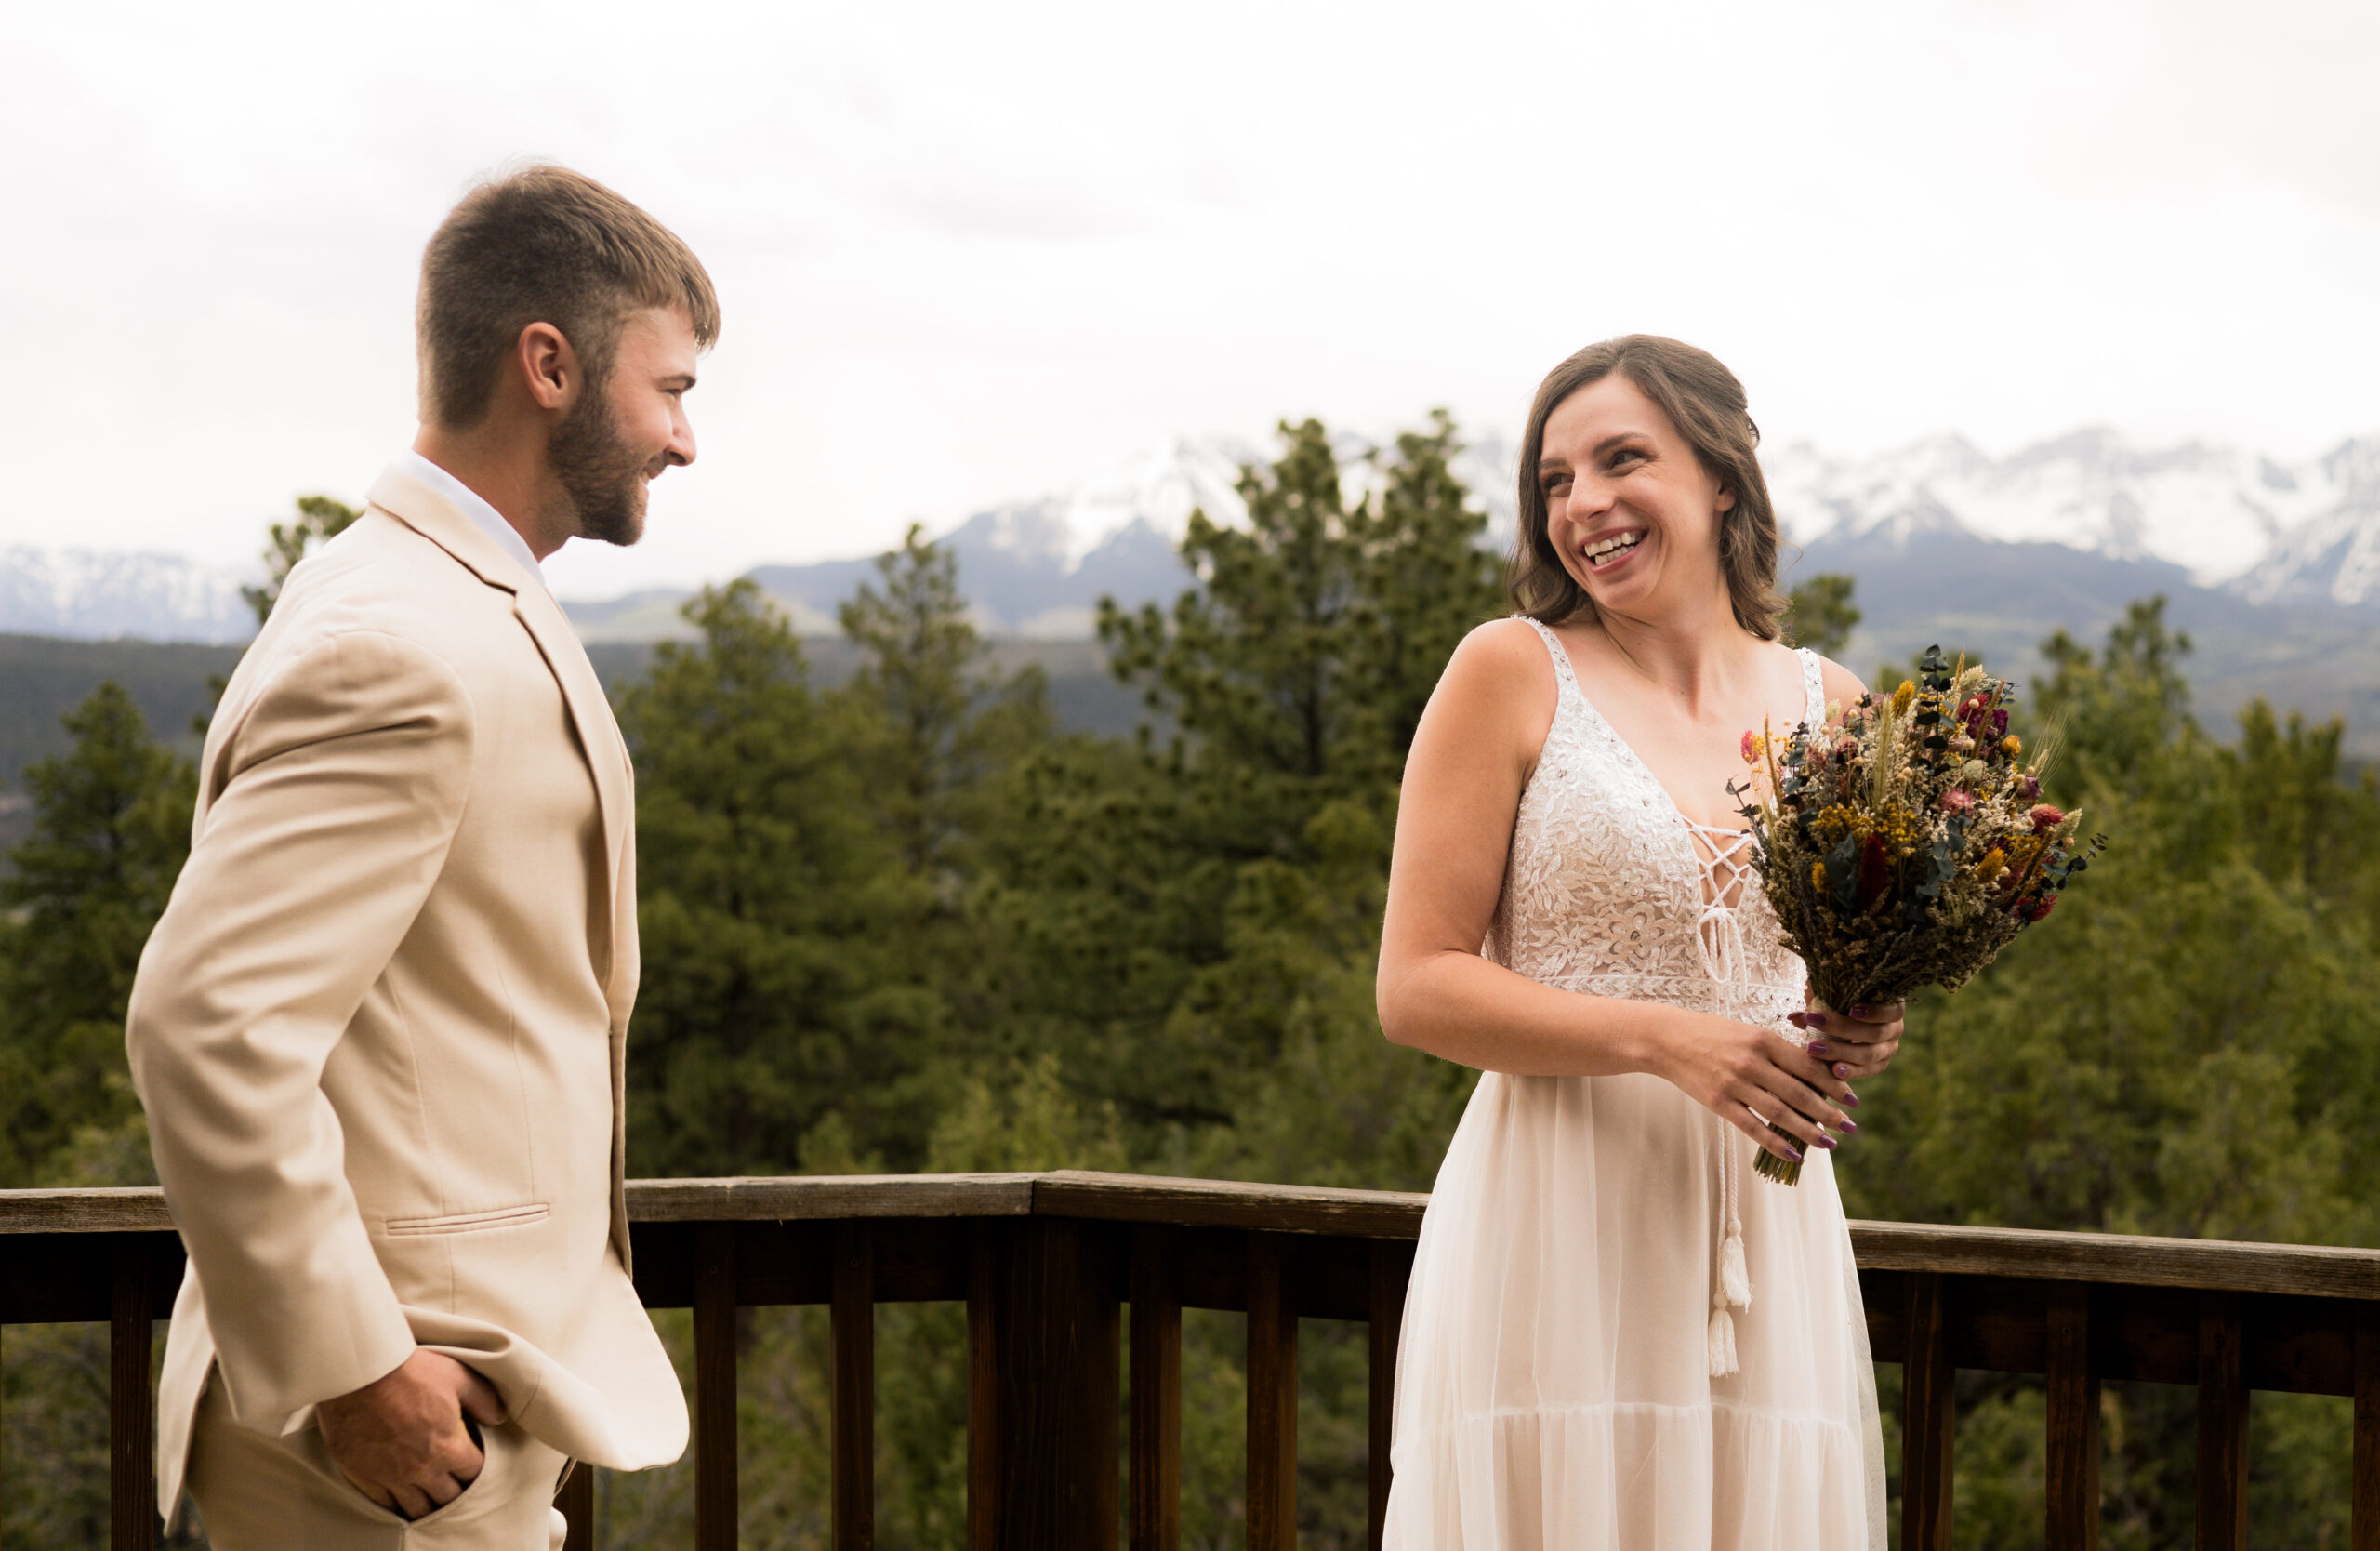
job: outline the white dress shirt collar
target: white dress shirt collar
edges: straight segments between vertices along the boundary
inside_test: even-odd
[[[452,502],[459,511],[497,543],[500,549],[543,587],[550,591],[537,560],[519,532],[495,508],[449,471],[410,447],[400,455],[399,465]]]

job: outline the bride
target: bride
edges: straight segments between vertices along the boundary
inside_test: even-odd
[[[1830,1153],[1855,1130],[1853,1080],[1884,1070],[1901,1038],[1900,1007],[1806,1007],[1804,977],[1761,894],[1727,783],[1747,777],[1745,730],[1792,727],[1862,689],[1840,666],[1778,643],[1777,527],[1740,384],[1708,353],[1668,338],[1630,335],[1580,351],[1539,388],[1523,444],[1513,617],[1476,629],[1455,652],[1420,724],[1405,776],[1379,975],[1379,1014],[1390,1039],[1483,1069],[1424,1217],[1400,1347],[1386,1544],[1396,1550],[1883,1551],[1884,1476],[1863,1311]],[[1795,1188],[1756,1178],[1752,1148],[1806,1161]]]

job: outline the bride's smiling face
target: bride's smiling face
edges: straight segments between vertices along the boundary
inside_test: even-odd
[[[1565,398],[1547,418],[1538,475],[1546,500],[1548,537],[1567,568],[1600,611],[1641,619],[1727,595],[1718,552],[1720,516],[1735,505],[1734,494],[1723,490],[1665,413],[1622,374],[1616,371]]]

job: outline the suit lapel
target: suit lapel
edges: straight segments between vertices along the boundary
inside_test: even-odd
[[[583,648],[554,600],[541,588],[524,588],[515,594],[515,612],[543,655],[559,683],[595,782],[602,829],[610,909],[604,941],[594,945],[597,971],[611,1008],[615,1032],[624,1025],[635,983],[635,939],[632,915],[624,922],[623,913],[632,910],[633,790],[629,759],[602,687]]]
[[[561,689],[596,789],[605,852],[609,913],[590,952],[609,1009],[615,1045],[623,1029],[636,991],[638,962],[633,872],[633,779],[628,757],[606,697],[583,647],[552,596],[448,499],[398,465],[384,471],[367,494],[368,500],[443,548],[488,585],[511,594],[516,616],[532,638]]]

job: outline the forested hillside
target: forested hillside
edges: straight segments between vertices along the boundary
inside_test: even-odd
[[[1277,460],[1245,475],[1246,527],[1190,524],[1184,590],[1171,607],[1102,611],[1098,640],[1115,687],[1144,708],[1140,732],[1091,732],[1056,714],[1047,674],[993,654],[968,624],[950,555],[912,535],[841,607],[839,674],[745,581],[689,603],[690,640],[660,645],[615,696],[638,766],[644,985],[630,1041],[630,1171],[641,1174],[1094,1167],[1371,1187],[1427,1189],[1473,1074],[1382,1040],[1372,1007],[1372,967],[1401,763],[1417,717],[1454,642],[1503,606],[1443,420],[1400,440],[1382,491],[1351,508],[1322,426],[1286,427]],[[1838,1161],[1855,1215],[2380,1246],[2380,789],[2341,771],[2339,723],[2311,726],[2254,702],[2235,726],[2202,726],[2189,711],[2187,641],[2145,600],[2096,643],[2050,638],[2031,712],[2063,722],[2069,749],[2049,784],[2114,844],[2055,919],[1962,994],[1921,1002],[1897,1068],[1863,1090],[1863,1135]],[[185,849],[191,770],[133,697],[107,689],[75,709],[62,751],[25,771],[32,826],[0,890],[0,1185],[138,1183],[146,1139],[123,1074],[119,1022],[136,953]],[[104,1515],[104,1348],[93,1331],[10,1330],[4,1537],[12,1547],[96,1544]],[[963,1319],[953,1306],[879,1309],[879,1544],[961,1545]],[[750,1544],[825,1544],[824,1316],[796,1309],[749,1318],[742,1431],[746,1529]],[[2039,1543],[2041,1396],[2038,1385],[1970,1374],[1960,1434],[1959,1538],[1972,1547]],[[1363,1542],[1361,1332],[1315,1320],[1302,1338],[1304,1544],[1344,1548]],[[2109,1385],[2108,1545],[2180,1544],[2189,1531],[2190,1399],[2152,1386]],[[2255,1521],[2282,1544],[2344,1544],[2347,1425],[2343,1401],[2259,1396]],[[1236,1316],[1185,1317],[1185,1544],[1238,1544],[1241,1397]],[[683,1544],[691,1516],[690,1470],[604,1480],[606,1544]],[[1823,646],[1847,638],[1860,601],[1844,578],[1814,577],[1797,595],[1796,630]]]

